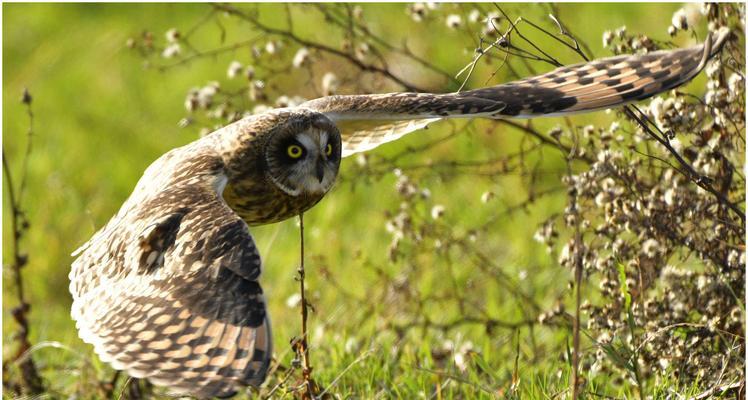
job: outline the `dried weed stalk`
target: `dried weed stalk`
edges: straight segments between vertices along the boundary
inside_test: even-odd
[[[25,154],[20,174],[20,184],[15,187],[10,167],[10,163],[4,149],[2,153],[3,172],[8,193],[8,203],[11,209],[12,245],[12,261],[8,267],[13,271],[12,286],[19,304],[10,311],[18,327],[18,331],[14,334],[18,347],[11,358],[3,361],[3,385],[17,395],[36,395],[44,392],[44,386],[33,359],[25,354],[33,348],[29,338],[30,325],[28,317],[31,307],[29,300],[25,294],[22,270],[29,262],[29,256],[21,251],[21,242],[26,231],[31,227],[23,207],[23,193],[26,186],[26,180],[28,173],[28,160],[32,150],[33,127],[34,117],[32,110],[32,95],[25,89],[21,101],[25,106],[29,121]],[[12,376],[11,369],[20,368],[20,380],[16,381]]]

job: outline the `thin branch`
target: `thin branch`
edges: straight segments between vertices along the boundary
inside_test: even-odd
[[[569,190],[569,197],[570,207],[571,212],[574,217],[574,235],[573,258],[574,268],[575,312],[573,322],[573,351],[572,356],[571,387],[572,399],[577,400],[579,396],[580,385],[579,372],[580,352],[581,354],[580,331],[581,305],[582,300],[581,291],[583,268],[584,247],[583,238],[580,227],[582,217],[579,212],[576,190]],[[567,174],[570,178],[572,176],[571,161],[571,155],[566,158]]]
[[[572,148],[563,144],[559,141],[547,137],[530,127],[529,123],[525,125],[515,121],[506,119],[503,119],[498,121],[503,124],[508,125],[523,131],[540,140],[544,144],[556,148],[561,151],[562,151],[564,156],[567,156],[573,152]],[[588,163],[592,163],[595,161],[592,157],[585,155],[580,155],[574,151],[574,158],[577,159],[582,160]]]
[[[256,43],[266,35],[262,34],[251,39],[234,43],[234,44],[218,48],[203,52],[195,51],[195,53],[180,59],[172,64],[154,65],[154,66],[158,71],[163,72],[178,66],[184,65],[198,59],[214,56],[229,52],[235,51],[243,47],[254,45]]]
[[[726,394],[735,391],[739,392],[742,388],[743,396],[744,399],[745,381],[740,381],[734,383],[720,386],[716,386],[704,392],[690,398],[688,400],[701,400],[715,397],[721,397]],[[736,398],[740,398],[742,397],[736,394]]]
[[[648,118],[644,113],[635,106],[626,105],[623,109],[625,114],[636,121],[643,130],[651,137],[666,148],[669,153],[674,157],[687,173],[683,175],[698,186],[707,191],[716,197],[720,204],[728,208],[741,219],[743,231],[745,227],[745,213],[739,209],[737,205],[725,197],[725,195],[714,189],[710,183],[710,179],[696,172],[690,164],[684,160],[680,154],[673,148],[667,135],[661,131],[659,135],[652,130],[651,126],[660,131]],[[632,108],[638,111],[639,115],[633,112]]]
[[[304,39],[289,31],[273,28],[262,23],[257,19],[228,4],[212,4],[213,7],[219,10],[238,17],[250,23],[256,28],[266,33],[284,37],[300,45],[326,53],[337,56],[344,59],[358,68],[363,71],[376,73],[382,75],[405,88],[406,90],[416,92],[428,92],[429,90],[419,87],[395,76],[390,70],[362,62],[352,55],[324,44],[314,42]]]
[[[310,360],[308,340],[308,332],[307,325],[309,304],[306,299],[305,288],[305,256],[304,251],[305,247],[304,238],[304,230],[303,213],[299,214],[300,232],[300,265],[297,271],[298,273],[299,287],[301,298],[300,303],[301,309],[302,327],[301,338],[292,341],[297,357],[301,357],[302,372],[304,388],[302,399],[314,399],[319,390],[312,377],[312,368],[310,364]]]
[[[32,151],[33,137],[33,128],[34,116],[31,105],[32,101],[32,97],[27,88],[24,91],[22,98],[22,103],[26,105],[26,108],[29,124],[27,131],[27,141],[22,170],[23,171],[19,188],[17,200],[19,204],[22,202],[24,192],[26,187],[28,174],[28,163]]]
[[[29,340],[29,326],[28,315],[30,307],[25,294],[22,276],[22,268],[28,264],[28,256],[20,251],[20,241],[28,228],[28,224],[21,204],[20,197],[28,170],[28,158],[31,151],[31,143],[33,120],[33,114],[31,110],[32,97],[26,89],[21,102],[26,106],[29,119],[29,126],[25,161],[21,173],[21,186],[17,195],[10,170],[8,158],[3,147],[2,154],[3,172],[8,190],[9,204],[11,208],[12,248],[13,261],[10,267],[13,272],[13,282],[16,289],[17,298],[19,305],[12,309],[11,313],[18,324],[19,329],[15,336],[19,346],[11,360],[18,361],[32,346]],[[32,394],[39,394],[45,390],[32,357],[29,357],[19,362],[23,385],[26,391]],[[5,362],[3,368],[4,377],[9,363]]]
[[[346,29],[350,32],[359,31],[359,33],[387,50],[404,56],[420,64],[424,67],[442,76],[453,83],[460,83],[455,78],[445,71],[427,60],[415,54],[405,45],[401,48],[396,47],[370,31],[366,26],[354,23],[345,23],[341,21],[339,16],[336,16],[327,10],[326,4],[319,4],[313,3],[324,15],[341,28]],[[350,4],[343,3],[347,8],[350,14]]]

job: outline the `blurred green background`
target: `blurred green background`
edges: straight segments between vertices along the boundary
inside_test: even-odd
[[[167,150],[198,138],[198,128],[178,129],[177,122],[185,116],[184,99],[189,89],[212,80],[226,81],[226,69],[230,61],[250,62],[250,52],[245,48],[161,72],[143,67],[143,58],[124,44],[147,29],[160,39],[170,27],[185,31],[207,15],[210,6],[195,4],[3,4],[3,145],[15,178],[19,179],[29,120],[19,98],[26,87],[33,97],[33,149],[28,166],[28,188],[22,201],[31,225],[21,247],[30,257],[23,274],[31,308],[32,342],[57,341],[75,350],[43,349],[36,355],[45,376],[61,372],[76,380],[75,368],[59,368],[63,365],[78,365],[91,356],[91,348],[79,341],[69,314],[71,299],[67,289],[71,252],[83,243],[117,211],[146,167]],[[397,275],[397,265],[387,261],[387,248],[391,239],[385,228],[385,210],[397,210],[399,202],[391,173],[370,184],[350,186],[353,159],[344,161],[341,172],[344,181],[307,215],[309,255],[321,257],[339,282],[344,282],[353,293],[363,293],[374,272],[361,266],[371,262]],[[499,219],[481,246],[540,303],[548,307],[565,291],[570,275],[532,237],[541,221],[564,208],[564,192],[537,201],[527,210]],[[274,225],[252,229],[266,263],[262,283],[268,296],[277,353],[286,352],[288,340],[299,331],[298,310],[285,304],[298,287],[293,278],[298,260],[298,238],[295,220]],[[406,13],[404,4],[362,4],[365,16],[371,29],[395,44],[406,40],[410,49],[450,73],[456,73],[472,59],[470,38],[445,29],[443,22],[415,23]],[[486,180],[459,176],[446,180],[425,173],[419,184],[430,189],[433,197],[426,203],[446,206],[445,222],[457,228],[474,225],[527,198],[526,189],[518,175]],[[584,4],[559,4],[557,16],[600,57],[610,55],[601,42],[602,32],[623,26],[668,41],[667,27],[678,4]],[[315,273],[315,263],[309,262],[308,283],[316,309],[311,321],[312,331],[323,324],[328,329],[318,345],[317,373],[330,383],[357,355],[346,355],[342,345],[351,337],[365,343],[376,331],[376,326],[352,326],[345,322],[358,310]],[[496,128],[490,121],[471,124],[472,134],[466,134],[426,152],[403,160],[408,163],[441,158],[475,160],[515,153],[523,136],[519,132]],[[220,26],[208,23],[191,40],[195,48],[219,47],[222,34],[228,44],[257,34],[234,19],[224,18]],[[457,330],[457,336],[470,338],[497,369],[510,371],[513,363],[496,356],[500,340],[471,327]],[[5,356],[12,348],[10,334],[16,329],[8,310],[16,304],[10,271],[3,269],[3,339]],[[325,23],[317,13],[298,14],[295,27],[299,35],[323,42],[328,34]],[[500,301],[500,288],[486,288],[487,309],[507,320],[520,316],[517,303]],[[454,86],[417,69],[395,69],[403,77],[438,91],[455,90]],[[507,5],[512,16],[527,16],[551,30],[546,4]],[[553,187],[565,167],[558,155],[548,151],[540,186]],[[378,154],[390,155],[427,141],[426,135],[417,135],[377,150]],[[350,382],[341,384],[355,394],[367,385],[366,371],[374,371],[375,358],[356,366],[361,388]],[[10,237],[9,206],[3,202],[3,261],[9,262]],[[595,122],[605,127],[614,117],[603,112],[572,118],[574,126]],[[548,368],[558,362],[559,354],[522,370],[525,375],[554,374]],[[270,25],[282,23],[281,5],[262,5],[262,20]],[[310,96],[306,83],[291,76],[284,87],[286,94]],[[444,265],[435,256],[435,276],[424,278],[423,292],[438,284]],[[539,340],[562,344],[568,337],[568,332],[541,331]],[[482,68],[469,83],[473,88],[483,85],[497,66]],[[497,201],[484,205],[479,198],[487,189],[497,193]],[[417,393],[431,382],[425,376],[404,393]],[[431,138],[444,134],[452,125],[444,123],[430,129]],[[546,118],[535,125],[542,131],[564,121]],[[413,354],[434,344],[412,338]],[[563,63],[579,61],[571,52],[558,52]],[[511,332],[503,332],[505,350],[512,355]],[[492,83],[508,79],[507,71],[500,68]],[[538,71],[549,71],[551,66],[535,64]],[[679,37],[676,44],[692,43],[687,38]],[[64,378],[51,386],[64,387]],[[444,33],[433,34],[435,25]],[[546,48],[558,48],[546,42]]]

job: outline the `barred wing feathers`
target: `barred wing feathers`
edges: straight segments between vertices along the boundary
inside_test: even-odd
[[[169,152],[148,170],[131,197],[111,222],[80,250],[70,275],[74,301],[71,313],[83,340],[92,344],[101,359],[135,377],[146,378],[179,394],[190,394],[201,398],[232,395],[238,388],[248,385],[259,386],[264,380],[272,351],[271,332],[261,288],[256,281],[260,274],[261,262],[257,249],[245,223],[224,203],[219,194],[225,181],[220,158],[211,155],[195,156],[195,145]],[[152,183],[170,175],[166,190]]]
[[[392,141],[442,118],[524,118],[565,115],[610,108],[645,99],[688,82],[699,73],[709,59],[718,53],[730,31],[724,28],[718,32],[710,34],[704,44],[692,48],[652,52],[645,55],[618,56],[559,68],[546,74],[496,86],[449,94],[399,93],[372,95],[332,96],[309,101],[300,106],[321,112],[334,121],[341,131],[344,157],[372,149],[384,143]]]

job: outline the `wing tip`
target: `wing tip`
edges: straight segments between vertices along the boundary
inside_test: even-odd
[[[706,67],[707,62],[719,54],[727,40],[731,34],[731,30],[726,27],[722,27],[714,31],[709,32],[703,44],[699,47],[701,50],[701,57],[697,66],[690,71],[689,78],[685,79],[684,81],[690,80]]]
[[[714,31],[709,33],[703,45],[703,53],[702,58],[697,69],[700,70],[704,67],[708,61],[719,53],[727,40],[731,33],[730,29],[726,27],[722,27]]]
[[[710,32],[709,36],[709,40],[713,41],[712,49],[714,54],[720,51],[722,47],[731,33],[731,30],[727,27],[721,27],[715,32]]]

